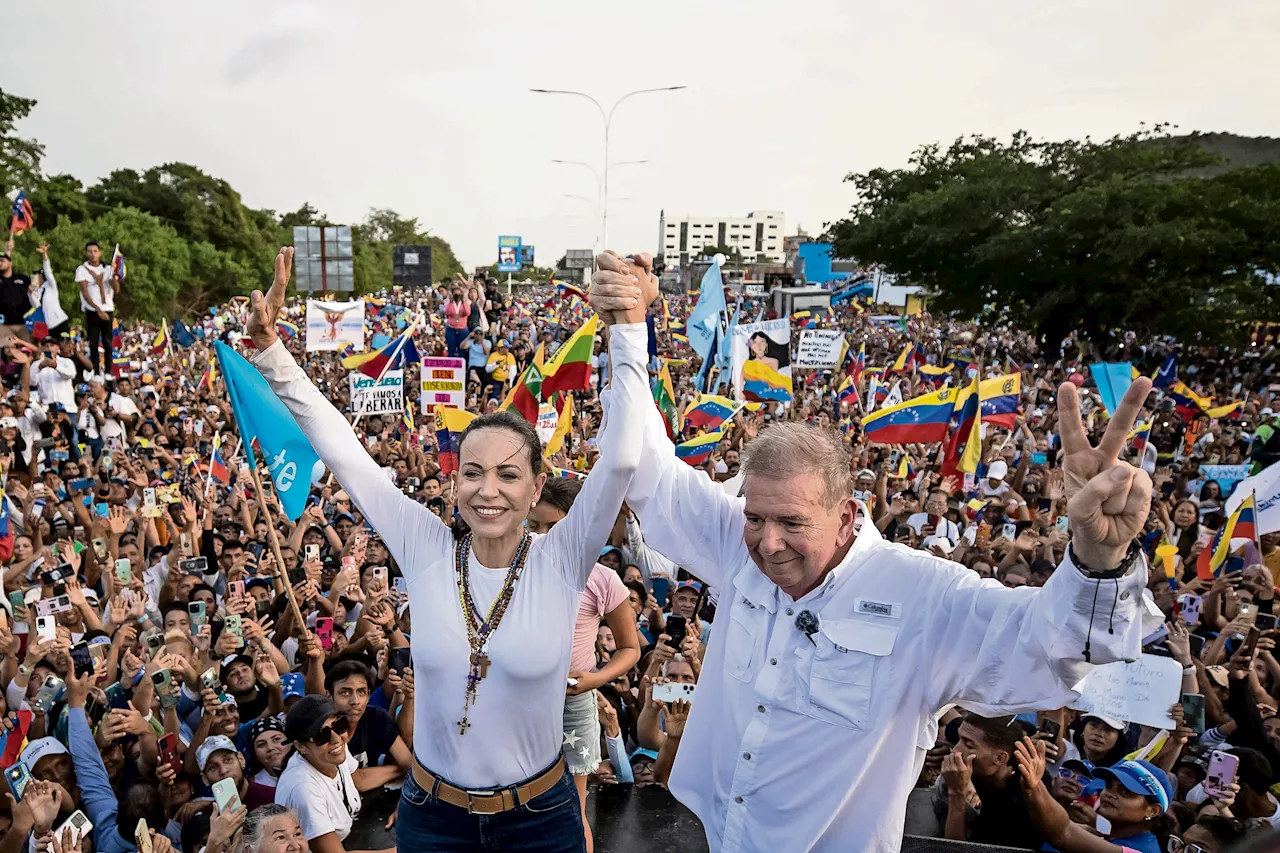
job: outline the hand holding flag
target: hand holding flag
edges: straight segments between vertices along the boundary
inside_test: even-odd
[[[257,349],[264,350],[271,346],[278,339],[276,323],[283,306],[290,276],[294,251],[293,247],[287,246],[280,249],[275,262],[275,273],[272,285],[265,297],[261,290],[254,290],[251,296],[251,309],[246,331]]]

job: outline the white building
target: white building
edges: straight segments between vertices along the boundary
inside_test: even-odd
[[[781,264],[785,262],[784,234],[784,217],[781,211],[754,211],[743,217],[719,217],[697,216],[667,217],[664,210],[660,215],[659,253],[667,265],[688,266],[690,260],[699,257],[703,246],[724,246],[738,249],[744,262]]]

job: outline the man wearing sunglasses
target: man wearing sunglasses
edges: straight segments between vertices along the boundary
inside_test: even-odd
[[[359,766],[346,749],[351,726],[348,717],[338,712],[329,696],[306,695],[291,708],[285,719],[285,736],[292,743],[293,752],[287,759],[276,790],[276,802],[295,810],[313,853],[346,853],[342,843],[351,831],[353,819],[360,811],[361,799],[351,774]]]

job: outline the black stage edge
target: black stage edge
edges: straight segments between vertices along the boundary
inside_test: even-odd
[[[639,787],[623,784],[589,784],[586,808],[588,820],[593,829],[596,853],[705,853],[708,849],[703,828],[697,817],[673,797],[667,789],[652,785]]]
[[[704,853],[708,850],[702,824],[689,810],[675,800],[666,789],[656,786],[635,787],[631,785],[593,785],[589,786],[586,812],[594,834],[596,853]],[[350,850],[381,850],[396,847],[395,830],[384,830],[385,822],[400,800],[398,789],[364,792],[361,812],[343,846]]]

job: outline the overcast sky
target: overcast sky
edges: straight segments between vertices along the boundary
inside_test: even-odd
[[[723,0],[429,2],[221,0],[217,3],[54,0],[5,4],[10,55],[1,86],[40,102],[20,131],[46,145],[45,171],[73,173],[87,184],[117,168],[185,161],[228,180],[251,206],[287,211],[308,200],[337,222],[360,221],[372,206],[391,207],[447,238],[467,266],[494,261],[498,234],[521,234],[547,266],[568,247],[588,248],[600,237],[600,221],[594,200],[596,181],[585,168],[551,164],[551,158],[603,162],[602,121],[585,99],[528,93],[530,87],[585,90],[606,105],[632,89],[684,84],[685,91],[634,97],[619,108],[612,126],[611,160],[649,160],[612,171],[609,245],[628,252],[656,248],[659,212],[741,216],[753,209],[781,209],[788,234],[799,224],[812,234],[847,211],[852,199],[845,173],[901,165],[917,145],[977,132],[1004,136],[1018,129],[1053,138],[1130,132],[1142,122],[1172,122],[1184,129],[1280,137],[1280,2],[1265,0]]]

